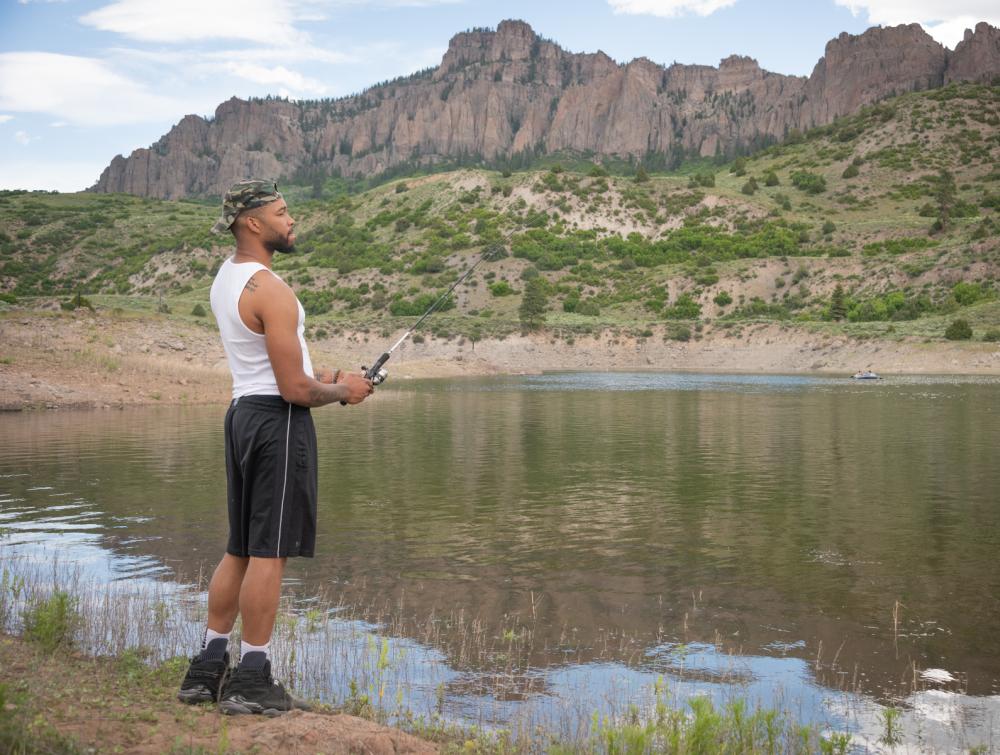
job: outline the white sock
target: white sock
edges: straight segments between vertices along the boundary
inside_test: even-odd
[[[247,653],[254,652],[260,652],[267,656],[269,649],[270,642],[260,646],[253,645],[245,641],[241,641],[241,651],[240,660],[243,660]]]
[[[212,628],[207,628],[203,639],[202,650],[206,649],[210,642],[215,639],[224,639],[228,642],[231,632],[222,633],[211,629]]]

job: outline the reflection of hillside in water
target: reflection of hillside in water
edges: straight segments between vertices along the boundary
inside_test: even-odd
[[[649,648],[712,641],[735,653],[799,656],[814,662],[824,684],[869,690],[898,686],[910,669],[941,666],[966,675],[970,693],[987,693],[1000,679],[1000,662],[990,641],[1000,629],[1000,579],[993,568],[1000,514],[993,492],[1000,487],[994,456],[1000,432],[983,407],[996,406],[996,386],[952,385],[928,398],[926,389],[673,392],[529,391],[500,380],[494,384],[429,384],[412,391],[383,390],[372,405],[358,410],[317,409],[321,462],[320,557],[294,565],[291,575],[303,596],[322,590],[369,615],[389,607],[420,640],[432,614],[440,619],[432,639],[455,660],[463,659],[463,634],[449,629],[448,616],[478,617],[493,644],[502,628],[518,624],[531,631],[529,662],[535,665],[609,659],[652,668],[665,662]],[[214,566],[224,544],[225,514],[220,408],[29,416],[8,420],[0,458],[3,472],[28,465],[32,478],[95,501],[104,543],[120,554],[153,554],[187,580]]]

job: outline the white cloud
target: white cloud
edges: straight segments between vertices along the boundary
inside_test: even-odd
[[[106,166],[106,161],[102,163],[68,162],[63,161],[49,162],[30,160],[2,160],[0,164],[0,189],[53,190],[64,192],[80,191],[94,184]]]
[[[282,47],[256,47],[250,50],[232,49],[199,51],[185,50],[147,50],[135,48],[111,48],[108,56],[119,60],[142,64],[154,64],[158,66],[170,66],[182,71],[216,72],[224,68],[220,64],[239,61],[295,63],[322,63],[336,65],[362,62],[356,55],[350,52],[327,50],[311,44]]]
[[[65,121],[56,121],[49,124],[49,128],[62,128],[67,126],[69,124]]]
[[[134,39],[151,42],[178,43],[216,39],[238,39],[265,44],[292,44],[306,41],[306,36],[294,27],[295,16],[293,3],[285,0],[174,0],[165,3],[161,0],[118,0],[81,16],[80,22],[100,30],[118,33]]]
[[[965,29],[972,28],[980,21],[986,21],[995,26],[1000,25],[1000,5],[994,0],[835,0],[836,4],[848,8],[856,17],[866,13],[869,23],[887,26],[919,22],[938,42],[952,48],[962,39]]]
[[[312,23],[327,20],[326,11],[332,8],[365,5],[387,7],[429,7],[461,3],[465,0],[176,0],[166,3],[161,0],[116,0],[82,16],[79,21],[100,30],[117,33],[137,40],[175,44],[216,39],[244,40],[267,45],[307,45],[311,36],[295,25],[302,22]],[[719,0],[698,0],[698,2],[719,2]]]
[[[226,71],[241,78],[263,85],[278,85],[282,87],[283,91],[304,94],[322,95],[326,90],[325,85],[321,82],[306,77],[283,66],[278,66],[271,68],[254,63],[230,61],[224,67]]]
[[[149,92],[144,86],[117,73],[102,61],[84,57],[38,52],[0,53],[0,109],[17,111],[46,113],[70,122],[87,125],[105,125],[135,123],[177,118],[181,114],[191,111],[191,105]]]
[[[739,0],[607,0],[616,14],[640,15],[650,15],[671,18],[693,13],[700,16],[707,16],[721,9],[734,5]]]
[[[18,130],[14,135],[14,140],[20,144],[25,146],[38,139],[38,137],[31,137],[27,132],[22,130]]]
[[[0,123],[5,123],[10,121],[14,119],[14,116],[5,114],[0,114]]]

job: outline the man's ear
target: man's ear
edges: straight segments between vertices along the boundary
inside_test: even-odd
[[[244,224],[248,231],[252,233],[259,234],[262,228],[261,220],[256,215],[248,213],[244,219]]]

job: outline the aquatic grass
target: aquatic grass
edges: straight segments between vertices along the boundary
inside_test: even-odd
[[[46,597],[37,600],[25,608],[23,615],[23,633],[25,638],[38,644],[45,650],[51,652],[60,647],[72,645],[77,628],[81,622],[77,607],[76,599],[63,590],[56,590]]]

